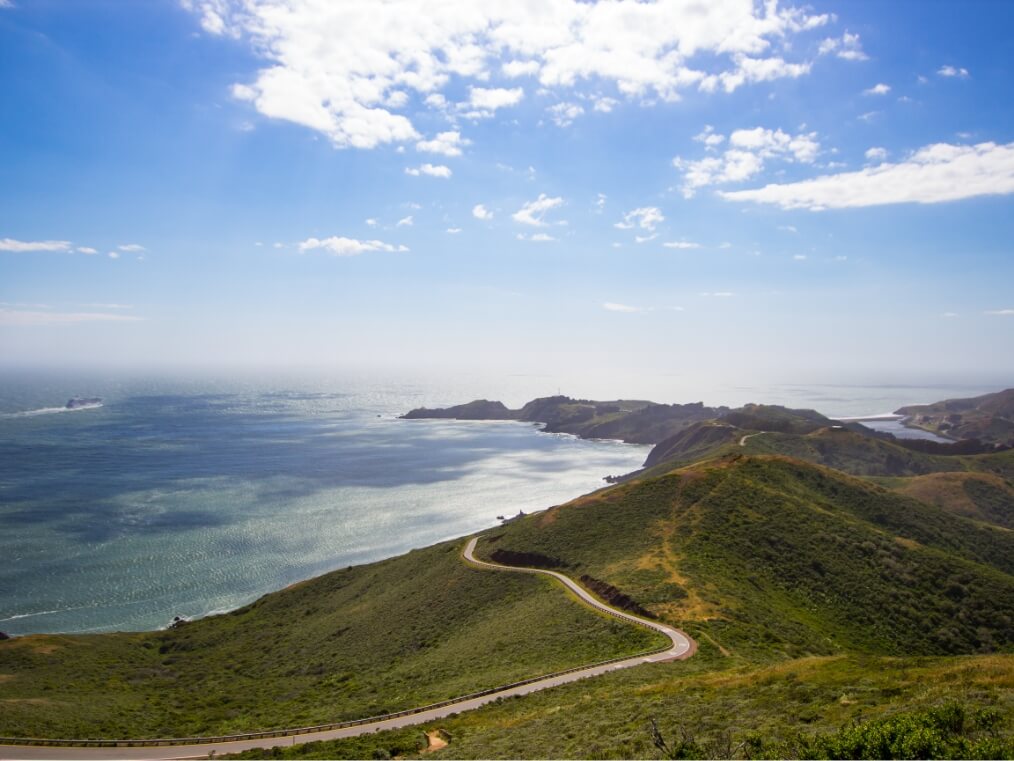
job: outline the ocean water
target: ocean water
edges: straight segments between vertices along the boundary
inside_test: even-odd
[[[494,525],[498,515],[542,509],[603,486],[603,477],[639,468],[650,448],[540,433],[535,426],[511,422],[404,421],[396,416],[415,406],[446,405],[484,396],[517,405],[535,396],[556,393],[559,379],[531,376],[426,379],[352,374],[337,377],[144,379],[7,373],[0,378],[0,631],[11,634],[152,629],[166,625],[174,615],[193,617],[233,609],[265,593],[328,570],[376,560]],[[832,414],[865,414],[984,389],[963,387],[718,386],[680,387],[662,377],[634,389],[655,400],[739,404],[753,399],[813,407]],[[602,398],[621,395],[616,389],[575,381],[571,395]],[[66,411],[61,409],[71,396],[102,396],[102,407]]]

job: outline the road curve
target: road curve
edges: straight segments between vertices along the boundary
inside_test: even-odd
[[[630,658],[621,662],[623,668],[645,662],[659,662],[689,658],[696,650],[696,643],[685,633],[668,625],[640,617],[610,606],[599,600],[577,583],[564,574],[548,570],[507,566],[479,560],[473,554],[479,537],[472,537],[463,551],[463,557],[470,563],[479,567],[496,570],[548,575],[561,582],[584,602],[594,608],[614,617],[655,630],[670,639],[671,647],[667,650],[648,656]]]
[[[166,744],[159,746],[127,746],[128,740],[122,740],[123,747],[97,747],[0,745],[0,761],[53,759],[95,761],[99,759],[174,759],[207,758],[211,752],[218,755],[259,748],[269,748],[325,740],[339,739],[426,723],[477,708],[498,699],[528,694],[586,678],[647,663],[661,662],[689,658],[696,650],[696,643],[681,631],[663,624],[636,616],[609,606],[597,599],[570,578],[558,572],[539,569],[505,566],[480,560],[473,556],[478,537],[472,537],[463,550],[463,558],[474,567],[493,570],[548,575],[559,581],[588,605],[611,616],[658,631],[670,639],[671,647],[664,650],[601,663],[540,678],[475,697],[465,697],[450,704],[402,716],[342,728],[312,732],[287,730],[294,733],[286,736],[222,742],[184,744]]]

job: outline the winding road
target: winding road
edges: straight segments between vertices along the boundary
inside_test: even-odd
[[[251,738],[240,736],[233,740],[194,743],[194,739],[164,739],[161,745],[129,745],[130,740],[117,741],[120,745],[96,747],[63,745],[0,745],[0,760],[79,759],[166,759],[207,758],[211,752],[218,755],[248,750],[343,738],[426,723],[480,707],[497,699],[528,694],[582,679],[643,664],[685,659],[696,652],[696,643],[684,633],[670,626],[636,616],[603,603],[566,575],[554,571],[500,565],[477,559],[474,554],[478,537],[469,540],[462,553],[465,561],[475,567],[489,570],[547,575],[559,581],[585,604],[607,615],[655,630],[668,638],[672,645],[666,649],[595,664],[541,677],[490,691],[484,694],[464,697],[402,715],[378,719],[339,728],[302,728],[278,731],[279,736]]]

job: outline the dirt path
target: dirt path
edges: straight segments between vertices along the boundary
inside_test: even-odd
[[[746,446],[747,440],[753,437],[761,435],[765,432],[758,432],[756,433],[748,434],[741,437],[738,445],[742,447]]]

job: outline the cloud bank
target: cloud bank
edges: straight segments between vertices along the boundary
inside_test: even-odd
[[[1014,142],[1003,145],[987,142],[972,146],[939,143],[919,149],[903,162],[886,163],[856,171],[820,176],[809,180],[783,184],[772,184],[756,189],[720,192],[721,197],[732,201],[774,204],[786,209],[808,209],[816,211],[827,209],[851,208],[903,203],[931,204],[989,195],[1002,195],[1014,193]]]
[[[692,5],[682,0],[615,0],[593,4],[576,0],[542,0],[536,3],[496,0],[479,4],[468,0],[374,0],[368,3],[324,2],[317,0],[181,0],[198,18],[205,33],[246,41],[266,63],[253,81],[234,84],[232,96],[253,105],[264,116],[291,121],[327,135],[335,146],[368,149],[383,144],[421,139],[414,123],[402,110],[418,106],[481,119],[518,104],[524,96],[524,87],[496,87],[492,79],[534,78],[541,88],[608,87],[615,95],[643,101],[676,101],[686,89],[730,92],[746,84],[807,74],[811,63],[787,61],[773,49],[788,49],[792,37],[831,23],[833,17],[778,3],[717,0]],[[859,37],[847,35],[836,43],[835,52],[844,58],[856,55]],[[444,93],[456,93],[455,82],[469,86],[468,99],[451,104]],[[616,100],[606,95],[597,99],[607,111]]]

